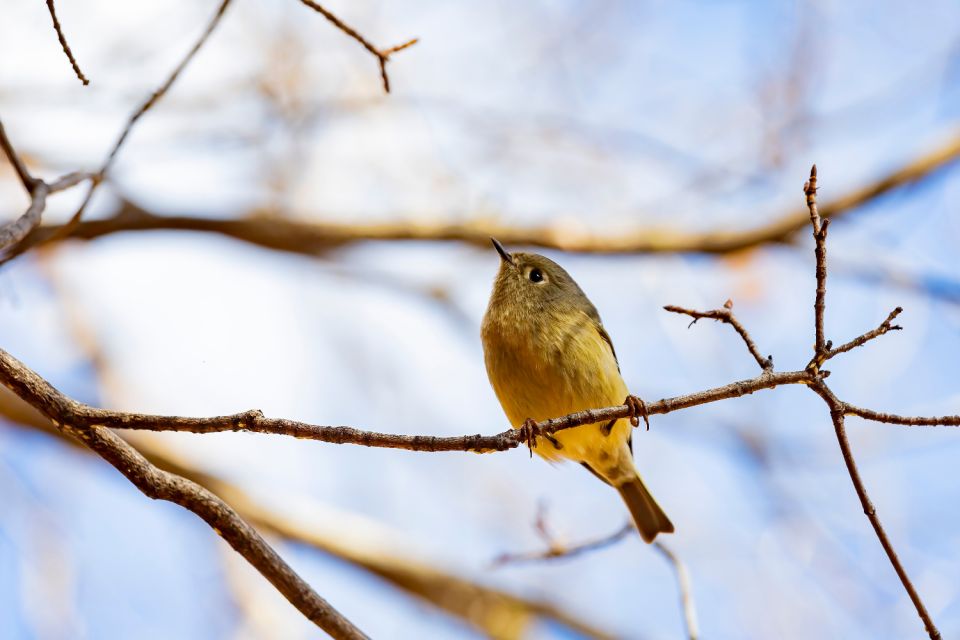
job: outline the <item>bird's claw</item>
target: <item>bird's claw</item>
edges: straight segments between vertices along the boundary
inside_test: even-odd
[[[650,428],[649,417],[645,402],[637,396],[633,395],[628,395],[624,402],[630,410],[629,418],[631,425],[635,427],[639,426],[639,418],[642,417],[645,423],[647,432]]]
[[[535,420],[528,417],[520,428],[520,437],[527,445],[532,458],[533,449],[537,446],[537,437],[543,437],[546,439],[557,449],[562,449],[563,447],[559,440],[550,434],[545,432]]]

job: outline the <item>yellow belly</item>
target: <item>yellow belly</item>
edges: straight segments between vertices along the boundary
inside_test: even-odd
[[[620,374],[611,348],[593,324],[584,322],[562,336],[538,336],[539,340],[510,340],[511,336],[487,330],[484,336],[485,358],[491,383],[512,426],[518,428],[529,418],[540,421],[587,409],[622,404],[628,392]],[[626,419],[618,421],[609,435],[604,435],[600,424],[585,425],[557,432],[554,437],[563,445],[559,450],[542,437],[534,451],[548,460],[557,461],[564,458],[587,463],[600,473],[619,464],[632,428]],[[563,349],[559,351],[542,347],[550,344],[563,344]]]

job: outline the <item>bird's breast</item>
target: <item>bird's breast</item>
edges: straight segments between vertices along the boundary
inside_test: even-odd
[[[586,409],[622,403],[627,393],[610,346],[601,335],[594,321],[584,314],[565,320],[553,319],[521,325],[514,323],[501,323],[489,317],[485,320],[482,334],[487,371],[493,387],[512,425],[520,426],[527,417],[539,421]]]

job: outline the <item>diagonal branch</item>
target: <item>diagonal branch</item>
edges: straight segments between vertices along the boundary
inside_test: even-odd
[[[538,552],[516,553],[504,553],[493,560],[492,565],[496,567],[514,564],[550,561],[558,559],[566,559],[613,545],[636,531],[635,526],[632,522],[628,522],[611,534],[571,545],[565,544],[552,535],[547,525],[545,511],[541,505],[535,523],[535,529],[546,545],[546,549]],[[650,545],[663,556],[671,565],[676,581],[684,623],[689,640],[697,640],[699,636],[699,628],[691,581],[688,569],[676,553],[659,540]]]
[[[844,417],[846,407],[821,380],[811,385],[811,389],[823,398],[829,408],[842,456],[849,475],[864,512],[871,524],[880,543],[919,615],[931,640],[940,640],[941,636],[923,602],[908,576],[879,519],[875,507],[870,499],[857,467],[845,430]]]
[[[614,637],[610,633],[572,615],[562,608],[547,601],[530,599],[472,581],[434,562],[421,558],[415,550],[402,545],[394,531],[381,529],[356,520],[351,513],[329,512],[313,502],[296,516],[258,501],[239,486],[198,467],[155,438],[137,437],[147,434],[132,434],[129,442],[155,466],[202,485],[228,502],[241,517],[265,535],[290,543],[304,545],[341,560],[381,578],[402,592],[417,597],[452,616],[474,625],[485,634],[492,636],[502,635],[505,628],[523,628],[536,621],[558,624],[579,635],[598,640],[608,640]],[[0,417],[21,426],[55,437],[89,455],[96,455],[78,441],[53,427],[47,418],[0,386]],[[300,513],[311,513],[309,519]]]
[[[0,254],[6,253],[10,248],[14,250],[2,259],[0,263],[15,254],[15,248],[35,229],[39,226],[46,204],[46,197],[52,193],[69,188],[89,178],[88,174],[78,172],[65,175],[50,184],[31,175],[7,136],[1,120],[0,123],[0,145],[14,169],[30,198],[30,203],[26,211],[18,218],[0,227]]]
[[[743,340],[748,350],[764,372],[773,371],[773,359],[771,354],[765,358],[761,355],[750,335],[732,312],[733,304],[731,300],[727,300],[723,308],[703,312],[672,305],[668,305],[663,308],[669,312],[687,315],[693,318],[689,326],[695,324],[699,319],[706,318],[716,320],[731,325]]]
[[[893,320],[903,311],[902,307],[896,307],[888,316],[876,329],[869,331],[854,339],[838,347],[829,349],[825,356],[825,360],[829,360],[835,356],[861,346],[867,342],[883,335],[891,331],[902,330],[901,326],[892,324]]]
[[[82,217],[97,187],[103,182],[117,155],[138,120],[148,111],[165,95],[187,66],[206,42],[220,22],[231,0],[221,0],[219,6],[202,34],[174,69],[163,84],[148,97],[129,118],[124,128],[112,147],[104,161],[95,173],[85,198],[71,219],[62,229],[61,233],[65,235],[76,226]]]
[[[9,161],[13,167],[20,181],[24,188],[28,193],[32,192],[37,183],[37,179],[31,175],[20,157],[16,152],[11,142],[8,137],[1,121],[0,122],[0,145]]]
[[[391,55],[410,47],[419,42],[418,38],[411,39],[401,44],[385,49],[379,49],[370,42],[358,32],[320,4],[311,0],[300,0],[301,3],[319,13],[342,32],[356,41],[368,51],[377,58],[384,90],[386,94],[390,92],[390,83],[385,64],[390,60]]]
[[[83,85],[88,85],[90,81],[82,72],[68,44],[58,19],[55,11],[54,0],[45,0],[51,17],[53,25],[62,48],[70,63],[74,72]]]
[[[660,540],[654,542],[652,546],[658,551],[670,562],[676,577],[678,591],[684,623],[689,640],[697,640],[700,636],[696,607],[693,595],[692,581],[687,567],[675,552]]]
[[[198,515],[255,568],[306,617],[334,638],[362,639],[367,637],[319,595],[286,563],[266,541],[225,502],[202,486],[175,474],[158,469],[133,447],[105,427],[95,426],[80,428],[64,423],[60,428],[77,439],[112,465],[148,497],[168,501],[179,505]]]

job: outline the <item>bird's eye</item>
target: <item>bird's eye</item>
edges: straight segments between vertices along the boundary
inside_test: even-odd
[[[530,271],[528,276],[531,282],[538,283],[543,281],[544,277],[542,272],[539,268],[535,268]]]

